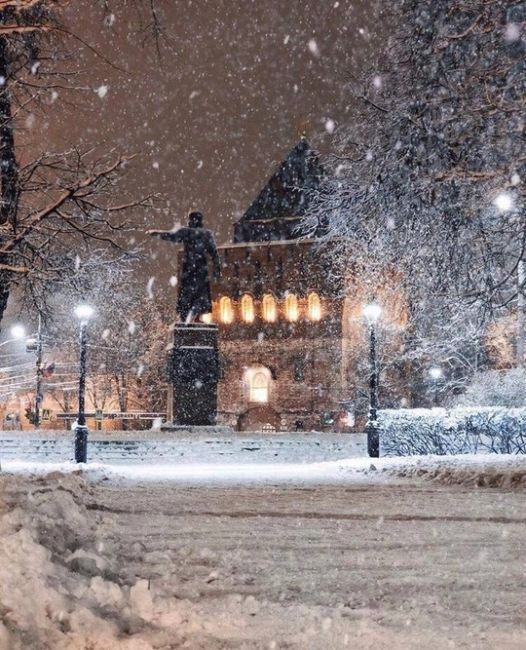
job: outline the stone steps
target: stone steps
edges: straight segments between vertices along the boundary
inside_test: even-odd
[[[129,432],[121,440],[114,435],[107,439],[101,439],[99,435],[88,440],[88,458],[90,462],[113,463],[252,463],[282,463],[321,462],[365,455],[366,441],[362,434],[307,434],[269,435],[255,434],[251,436],[246,434],[221,437],[184,437],[175,439],[157,438],[154,433],[151,438],[145,439],[143,434],[135,439],[131,438]],[[0,439],[0,459],[26,460],[61,462],[74,460],[74,434],[50,437],[9,434],[1,434]]]

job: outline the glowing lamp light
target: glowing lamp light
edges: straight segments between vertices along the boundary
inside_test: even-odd
[[[364,316],[368,322],[373,324],[377,322],[382,314],[382,310],[381,306],[375,303],[371,303],[364,306],[362,312]]]
[[[506,212],[512,210],[514,206],[513,199],[510,194],[504,192],[500,193],[494,198],[493,203],[498,210],[502,212]]]
[[[74,311],[76,316],[82,321],[87,321],[92,317],[94,313],[94,308],[89,305],[85,304],[81,304],[76,307]]]
[[[443,376],[443,372],[441,368],[439,367],[433,367],[429,369],[429,374],[433,380],[437,381],[438,380]]]
[[[10,332],[13,339],[21,339],[25,337],[26,333],[25,327],[22,325],[18,324],[11,326]]]

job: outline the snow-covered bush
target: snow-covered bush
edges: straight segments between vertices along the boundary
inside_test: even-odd
[[[512,408],[526,407],[526,370],[522,368],[515,368],[507,371],[493,370],[477,373],[464,393],[457,398],[457,405],[462,406],[480,406],[478,405]]]
[[[470,407],[460,407],[449,410],[444,409],[384,410],[378,413],[382,456],[397,456],[433,454],[443,455],[469,453],[503,453],[522,454],[526,453],[526,408]]]

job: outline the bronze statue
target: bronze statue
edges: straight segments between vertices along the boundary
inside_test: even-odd
[[[150,230],[146,233],[176,243],[182,243],[184,247],[184,256],[177,305],[177,310],[182,321],[188,323],[201,315],[212,312],[212,305],[208,264],[208,257],[212,259],[214,278],[220,278],[221,268],[220,260],[212,232],[203,227],[203,215],[199,212],[190,212],[189,217],[188,227],[182,227],[175,231]]]

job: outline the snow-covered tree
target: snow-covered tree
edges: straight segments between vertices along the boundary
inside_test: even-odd
[[[514,368],[506,371],[496,370],[490,370],[478,373],[474,377],[464,393],[456,399],[456,404],[462,406],[491,406],[511,408],[526,407],[526,371],[522,368]]]
[[[55,0],[0,0],[0,323],[12,288],[17,283],[34,295],[32,283],[49,283],[76,269],[69,252],[73,247],[82,248],[87,241],[104,242],[109,246],[116,246],[115,233],[123,227],[123,216],[136,206],[142,207],[149,202],[143,198],[121,200],[117,193],[118,180],[131,157],[117,153],[75,149],[58,153],[47,151],[45,142],[35,142],[33,133],[29,143],[25,133],[39,112],[52,113],[58,89],[70,94],[80,91],[79,71],[71,66],[67,46],[72,40],[76,46],[90,47],[80,37],[64,28],[60,20],[69,3]],[[151,15],[150,27],[156,37],[161,32],[155,0],[143,0]],[[113,3],[101,0],[100,5],[109,15]]]
[[[421,349],[421,362],[440,362],[433,347],[446,348],[446,359],[459,352],[461,358],[474,354],[468,363],[476,367],[480,361],[473,339],[481,340],[484,323],[516,303],[524,288],[524,272],[516,282],[525,250],[526,234],[525,190],[526,160],[524,155],[526,70],[525,1],[501,0],[443,0],[401,0],[395,3],[378,1],[374,7],[390,37],[381,59],[365,78],[351,80],[352,122],[339,131],[333,176],[321,192],[313,218],[328,218],[330,235],[342,237],[346,254],[373,292],[379,276],[391,267],[401,270],[410,316],[406,352],[415,357]]]
[[[49,382],[47,389],[53,391],[60,401],[64,382],[71,388],[76,389],[78,364],[78,323],[72,312],[73,306],[81,301],[88,303],[94,308],[94,316],[90,321],[88,331],[88,356],[87,393],[95,407],[105,410],[110,403],[121,411],[164,411],[166,407],[167,385],[167,351],[169,314],[174,310],[152,292],[148,293],[133,276],[133,266],[122,263],[118,266],[108,264],[99,268],[97,277],[85,273],[80,284],[78,274],[74,283],[69,283],[54,295],[51,307],[54,313],[45,330],[47,345],[46,358],[67,369],[66,373]]]

